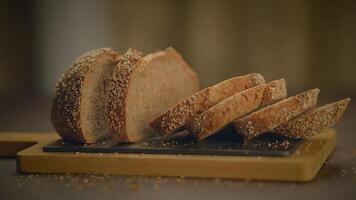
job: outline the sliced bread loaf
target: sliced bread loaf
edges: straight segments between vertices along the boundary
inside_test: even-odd
[[[236,93],[255,86],[265,83],[264,77],[261,74],[254,73],[246,75],[239,76],[223,81],[213,86],[206,88],[183,100],[176,104],[172,107],[167,110],[151,122],[150,126],[162,135],[167,136],[174,133],[179,131],[190,121],[192,117],[202,112],[226,98]]]
[[[52,124],[60,136],[66,140],[79,142],[90,143],[109,137],[109,133],[107,117],[108,113],[106,99],[109,88],[107,83],[110,81],[112,72],[116,65],[119,55],[108,47],[102,49],[94,50],[80,56],[75,62],[62,76],[56,86],[52,103],[51,116]]]
[[[199,81],[197,76],[177,52],[172,47],[143,57],[141,53],[135,50],[131,49],[119,60],[118,64],[113,73],[113,78],[110,84],[112,88],[109,100],[109,127],[113,138],[118,141],[133,142],[142,140],[150,136],[154,133],[153,129],[149,127],[149,123],[156,117],[175,104],[185,98],[193,94],[199,90]]]
[[[227,98],[219,103],[193,118],[187,127],[190,131],[194,133],[199,140],[203,139],[217,132],[223,128],[229,123],[247,114],[261,106],[264,106],[270,104],[286,97],[287,95],[287,90],[284,78],[265,84],[253,87],[235,94]]]
[[[271,131],[273,129],[290,120],[307,111],[311,109],[317,104],[317,99],[320,89],[313,89],[303,93],[293,96],[271,105],[265,107],[244,117],[237,120],[233,123],[238,133],[248,139],[255,137],[265,132]]]
[[[284,135],[290,137],[297,138],[301,138],[310,137],[321,133],[324,129],[333,125],[337,122],[342,115],[346,108],[350,100],[351,99],[348,98],[332,103],[316,108],[303,114],[294,119],[275,128],[273,132]]]

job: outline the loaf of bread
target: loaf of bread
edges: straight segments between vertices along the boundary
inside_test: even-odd
[[[319,107],[305,113],[292,120],[289,121],[275,128],[273,132],[290,137],[297,138],[301,138],[310,137],[321,133],[324,129],[329,127],[335,124],[339,120],[346,108],[350,100],[351,99],[347,98],[342,100]]]
[[[271,105],[265,107],[233,122],[237,132],[247,139],[253,138],[263,133],[270,131],[279,126],[291,120],[301,114],[311,109],[316,106],[318,96],[320,89],[313,89],[303,93],[293,96],[283,100]]]
[[[267,83],[261,74],[255,73],[235,77],[199,91],[199,80],[196,74],[173,48],[168,49],[143,56],[142,52],[130,48],[123,56],[108,47],[88,52],[79,57],[61,77],[55,88],[51,111],[51,119],[54,127],[60,136],[67,141],[92,144],[107,138],[121,142],[135,142],[143,140],[158,132],[162,137],[166,137],[193,134],[200,140],[218,132],[229,124],[236,129],[236,132],[249,139],[270,131],[290,137],[300,138],[313,136],[337,122],[345,110],[350,99],[344,99],[318,108],[314,108],[317,102],[319,89],[315,89],[284,99],[287,95],[287,88],[284,78]]]
[[[265,83],[264,77],[260,74],[257,73],[247,74],[248,75],[239,76],[223,81],[213,86],[206,88],[183,100],[179,102],[152,121],[149,125],[153,128],[163,136],[168,136],[185,128],[187,124],[193,117],[211,107],[230,96],[235,94],[239,92],[258,85]]]
[[[68,69],[62,76],[56,86],[52,103],[51,116],[52,124],[60,136],[66,140],[87,143],[92,143],[105,138],[109,137],[108,123],[107,119],[108,113],[105,102],[106,94],[110,91],[106,84],[110,81],[112,73],[117,64],[119,54],[111,49],[107,48],[94,50],[80,56]]]
[[[94,50],[79,57],[75,62],[64,74],[56,86],[52,105],[51,116],[52,122],[59,135],[66,140],[85,143],[93,143],[106,138],[111,138],[118,141],[133,142],[142,140],[152,135],[153,131],[148,125],[154,118],[179,101],[191,95],[199,90],[199,81],[197,76],[176,51],[171,48],[142,57],[142,53],[132,49],[122,56],[110,49],[105,49]]]
[[[149,122],[153,121],[156,117],[171,107],[178,102],[193,94],[199,90],[199,81],[197,76],[177,52],[171,48],[142,57],[140,52],[134,50],[130,50],[123,56],[119,60],[118,64],[113,73],[113,78],[111,83],[112,89],[110,93],[109,104],[109,127],[113,137],[116,141],[134,142],[142,140],[154,134],[153,129],[149,127]]]
[[[229,123],[255,110],[260,107],[273,103],[286,97],[287,95],[287,91],[285,82],[285,79],[276,80],[269,83],[253,87],[249,89],[244,90],[229,97],[218,103],[212,107],[192,119],[188,127],[189,130],[194,133],[199,140],[203,139],[217,132],[223,128]]]

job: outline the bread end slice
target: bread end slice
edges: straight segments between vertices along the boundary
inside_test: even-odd
[[[105,101],[103,97],[106,90],[108,89],[102,80],[110,79],[110,75],[116,63],[119,56],[118,53],[109,48],[103,48],[101,49],[93,50],[80,56],[68,70],[62,75],[55,88],[51,111],[51,118],[53,126],[61,137],[65,140],[86,143],[93,143],[108,136],[107,131],[103,130],[105,126],[106,120],[104,120],[105,111],[104,107]]]
[[[347,98],[342,100],[319,107],[305,113],[290,121],[275,128],[273,132],[290,137],[296,138],[300,138],[311,137],[320,133],[326,128],[334,125],[340,118],[344,112],[347,106],[351,99]]]

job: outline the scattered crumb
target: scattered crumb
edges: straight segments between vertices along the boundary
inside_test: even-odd
[[[106,192],[110,191],[109,187],[105,186],[101,189],[105,192]]]
[[[138,183],[134,182],[130,184],[130,190],[133,191],[138,191],[139,190],[139,186]]]
[[[221,179],[219,178],[215,178],[214,181],[215,184],[217,185],[221,185]]]
[[[309,150],[311,148],[312,144],[313,143],[307,143],[304,148],[304,150]]]
[[[345,152],[341,152],[342,157],[347,160],[349,159],[349,157],[347,153]]]
[[[345,177],[348,173],[349,172],[345,169],[343,169],[340,171],[340,175],[343,177]]]
[[[186,182],[187,181],[183,180],[185,179],[180,177],[175,179],[178,184],[182,184]]]
[[[323,187],[327,187],[328,185],[328,183],[327,182],[323,182]]]
[[[153,186],[155,190],[159,190],[160,188],[160,184],[156,182],[155,182]]]

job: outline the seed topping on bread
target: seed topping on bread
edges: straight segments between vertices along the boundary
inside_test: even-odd
[[[81,97],[81,91],[86,74],[97,57],[105,53],[116,54],[112,49],[108,48],[102,48],[100,49],[92,50],[80,56],[62,75],[56,85],[54,89],[54,95],[51,112],[51,118],[55,128],[59,134],[67,139],[72,140],[84,142],[81,129],[80,115]]]
[[[307,112],[288,122],[274,129],[274,132],[280,134],[291,137],[297,138],[301,138],[310,137],[315,135],[319,133],[324,129],[335,124],[341,116],[345,110],[350,100],[351,99],[347,98],[342,100],[322,106]]]
[[[133,49],[129,49],[126,54],[119,59],[117,67],[113,72],[112,77],[112,81],[110,84],[111,89],[111,93],[109,97],[109,105],[110,103],[109,110],[109,127],[113,132],[115,134],[120,134],[113,136],[119,138],[126,137],[125,131],[125,100],[127,93],[132,72],[132,71],[142,59],[143,53],[137,50]],[[124,140],[126,139],[122,138]]]

